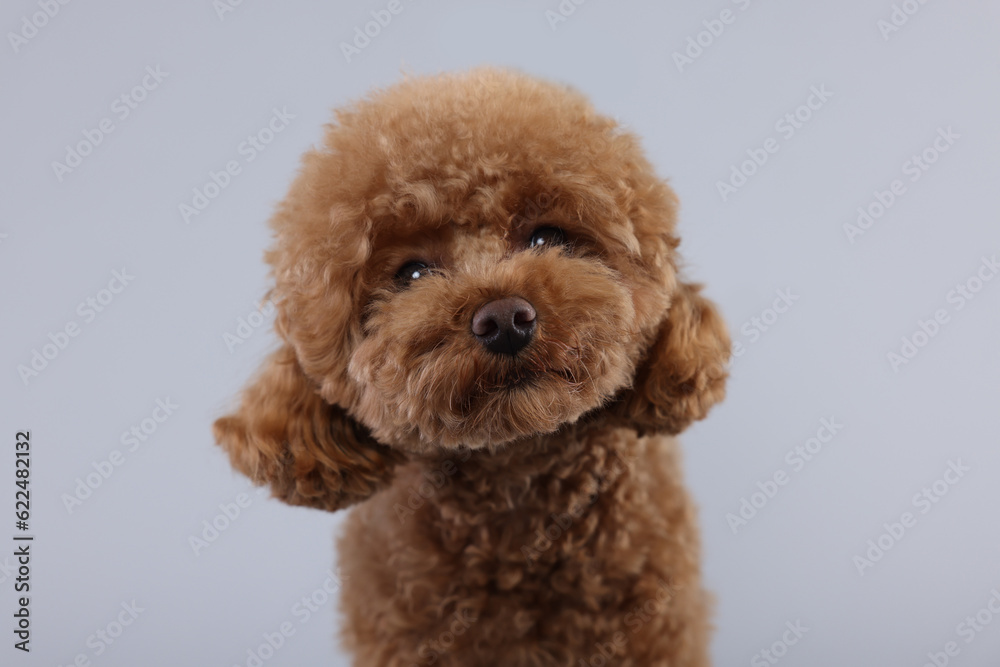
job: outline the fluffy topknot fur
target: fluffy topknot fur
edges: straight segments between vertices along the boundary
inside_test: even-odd
[[[707,604],[700,585],[696,523],[681,477],[673,436],[723,397],[730,340],[713,305],[677,276],[676,198],[647,162],[635,138],[595,111],[578,92],[511,72],[479,68],[467,73],[408,79],[338,112],[322,147],[306,153],[300,173],[272,220],[277,239],[266,257],[272,266],[281,346],[246,391],[239,411],[216,422],[215,434],[236,467],[289,503],[333,510],[368,499],[351,514],[340,547],[346,616],[345,640],[361,666],[539,666],[607,664],[630,666],[707,664]],[[507,296],[525,299],[536,311],[535,336],[516,357],[490,352],[472,334],[470,322],[481,305]],[[529,247],[532,234],[544,226],[562,229],[566,243]],[[416,260],[427,266],[414,281],[399,278],[399,268]]]

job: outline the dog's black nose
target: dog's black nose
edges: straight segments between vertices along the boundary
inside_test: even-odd
[[[530,303],[519,297],[508,297],[486,303],[477,310],[472,321],[472,332],[486,349],[497,354],[515,355],[531,341],[535,330],[536,312]]]

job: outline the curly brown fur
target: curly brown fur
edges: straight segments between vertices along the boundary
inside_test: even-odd
[[[246,391],[239,411],[216,422],[216,437],[240,470],[287,502],[333,510],[359,502],[340,541],[347,643],[362,666],[461,665],[707,665],[708,605],[700,584],[698,536],[694,512],[683,485],[673,437],[723,397],[730,341],[714,306],[677,275],[676,198],[646,160],[635,139],[569,89],[501,70],[479,69],[468,73],[408,79],[338,112],[322,147],[306,153],[301,172],[272,220],[277,239],[269,253],[282,347]],[[535,334],[516,355],[489,351],[469,327],[484,303],[515,296],[533,305]],[[547,226],[562,229],[567,243],[528,247],[534,233]],[[430,267],[410,283],[397,277],[399,268],[417,259]]]

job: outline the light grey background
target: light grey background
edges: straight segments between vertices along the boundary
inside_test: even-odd
[[[985,607],[1000,583],[998,403],[1000,279],[989,282],[961,310],[947,296],[1000,250],[997,214],[1000,7],[987,1],[900,3],[917,12],[886,38],[878,22],[893,20],[892,0],[838,2],[563,2],[566,21],[552,22],[560,2],[402,2],[403,10],[348,63],[341,49],[387,2],[330,3],[246,0],[220,17],[212,2],[69,2],[16,51],[10,40],[40,8],[36,1],[14,0],[0,10],[3,159],[0,174],[0,314],[0,542],[12,544],[14,431],[32,430],[32,653],[12,649],[14,595],[9,546],[0,546],[0,664],[68,665],[81,653],[95,665],[247,665],[248,653],[287,620],[296,631],[264,665],[347,665],[334,639],[339,620],[329,600],[304,623],[293,607],[322,586],[335,559],[331,537],[344,516],[293,508],[250,492],[251,503],[197,556],[188,541],[248,487],[211,443],[210,426],[275,342],[269,319],[231,352],[226,341],[266,291],[266,220],[335,107],[398,79],[402,70],[425,74],[490,62],[573,84],[641,137],[653,162],[682,199],[682,248],[691,278],[705,282],[745,350],[733,364],[727,401],[684,436],[688,482],[701,508],[707,584],[718,597],[713,654],[718,665],[769,664],[758,655],[798,621],[809,630],[779,661],[788,665],[922,665],[953,640],[961,651],[948,664],[994,666],[1000,651],[1000,617],[967,640],[958,624]],[[242,172],[187,225],[178,208],[232,159]],[[896,178],[907,188],[881,218],[851,244],[844,228]],[[771,136],[781,148],[724,202],[717,184]],[[726,517],[779,470],[790,479],[735,535]],[[862,575],[854,559],[908,510],[917,523]],[[60,182],[51,166],[107,117],[115,129]],[[894,370],[887,357],[941,308],[949,319],[908,363]],[[17,370],[71,321],[81,329],[38,375],[23,381]],[[70,514],[63,499],[116,449],[125,461]],[[144,611],[100,656],[87,640],[134,600]],[[824,417],[844,427],[798,472],[784,457],[815,434]],[[119,439],[168,398],[179,407],[132,453]],[[902,169],[949,126],[958,138],[915,183]],[[787,140],[774,123],[806,102],[814,85],[833,95]],[[90,322],[76,309],[124,268],[134,279]],[[958,460],[969,469],[925,515],[912,500]],[[295,117],[251,163],[239,144],[268,125],[275,107]],[[168,74],[123,121],[111,104],[143,81],[148,65]],[[693,62],[679,69],[674,59],[726,9],[732,19]],[[775,323],[767,312],[779,289],[798,297]],[[752,341],[754,316],[773,323]]]

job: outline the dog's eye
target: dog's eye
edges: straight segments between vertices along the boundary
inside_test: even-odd
[[[548,226],[538,228],[534,231],[529,241],[529,248],[544,248],[566,244],[566,236],[564,231],[560,228]]]
[[[403,284],[408,284],[430,273],[431,269],[428,265],[423,262],[417,261],[411,261],[403,265],[396,273],[396,279]]]

